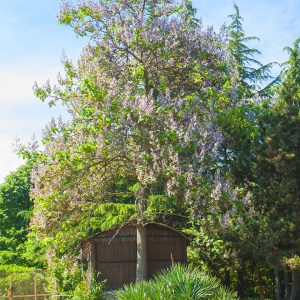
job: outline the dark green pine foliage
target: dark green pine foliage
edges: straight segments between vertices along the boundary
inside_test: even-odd
[[[257,248],[266,260],[276,271],[292,267],[292,282],[288,284],[292,289],[292,300],[300,299],[300,264],[298,259],[300,255],[300,138],[300,56],[299,45],[300,39],[296,39],[293,48],[286,48],[290,54],[289,59],[284,65],[285,67],[282,73],[281,83],[276,90],[272,105],[266,105],[259,116],[259,132],[252,145],[253,163],[249,169],[248,178],[251,182],[257,227],[256,244],[261,246]],[[277,289],[279,292],[281,286],[277,285]]]
[[[248,176],[249,181],[252,181],[252,190],[254,198],[256,210],[259,216],[260,230],[260,235],[257,236],[257,240],[261,240],[262,244],[261,248],[269,262],[275,266],[281,265],[285,258],[291,258],[295,255],[300,255],[300,145],[300,63],[299,40],[296,40],[293,48],[286,48],[290,53],[289,59],[282,74],[282,81],[277,90],[277,95],[272,106],[265,107],[264,112],[259,116],[260,132],[252,146],[254,160]]]
[[[289,59],[286,63],[280,79],[280,83],[274,90],[273,96],[258,104],[249,102],[245,105],[235,107],[235,113],[224,117],[225,121],[230,119],[225,130],[224,168],[226,165],[231,180],[235,186],[239,186],[241,190],[250,191],[252,196],[249,208],[236,201],[236,215],[234,219],[242,218],[243,222],[238,226],[233,225],[225,231],[227,235],[221,235],[222,239],[230,241],[240,261],[253,264],[259,263],[267,272],[269,268],[282,269],[285,262],[290,260],[295,264],[294,257],[300,256],[300,131],[300,53],[299,46],[300,38],[295,43],[293,48],[286,48],[290,55]],[[247,288],[252,284],[246,284]]]
[[[299,49],[300,37],[294,43],[294,48],[289,47],[285,47],[285,49],[289,54],[289,60],[283,64],[286,68],[283,72],[283,81],[280,87],[279,94],[280,92],[281,98],[285,104],[286,110],[293,115],[299,115],[300,99],[300,53]]]
[[[273,78],[270,74],[271,69],[275,63],[264,64],[254,58],[258,55],[261,54],[260,51],[254,48],[250,48],[247,44],[253,40],[259,40],[259,38],[252,36],[246,36],[244,32],[242,21],[243,21],[238,6],[234,4],[235,13],[229,16],[232,20],[230,25],[227,27],[229,38],[229,51],[232,57],[232,67],[237,72],[236,76],[238,91],[238,98],[252,98],[257,90],[260,96],[269,96],[271,87],[278,82],[278,78]],[[268,81],[268,84],[260,86]]]
[[[26,239],[28,226],[32,208],[32,202],[29,197],[30,183],[30,172],[31,168],[29,164],[25,164],[6,177],[4,182],[0,186],[0,264],[20,264],[24,263],[21,253],[24,251],[23,244]]]
[[[274,195],[277,199],[276,204],[273,208],[277,208],[278,220],[285,220],[284,226],[287,230],[283,235],[284,241],[283,245],[287,256],[296,254],[300,255],[300,175],[300,80],[300,56],[299,45],[300,39],[296,39],[293,48],[285,48],[290,54],[289,59],[285,64],[285,68],[282,78],[282,83],[279,87],[279,100],[275,112],[266,128],[267,135],[265,139],[266,146],[265,156],[265,160],[274,167],[274,172],[269,181],[273,187]]]
[[[228,45],[230,56],[230,69],[233,88],[236,92],[235,98],[236,102],[232,109],[222,114],[220,121],[224,129],[223,131],[224,137],[223,149],[221,157],[224,168],[231,172],[238,181],[243,185],[244,177],[252,173],[248,171],[253,157],[253,153],[251,153],[251,144],[254,137],[257,133],[259,126],[257,123],[258,117],[261,113],[262,107],[251,101],[240,101],[257,98],[258,102],[261,102],[263,98],[271,98],[274,91],[274,86],[280,82],[280,77],[273,78],[271,75],[271,69],[275,63],[270,63],[265,65],[255,58],[261,52],[257,49],[248,47],[248,43],[254,40],[258,40],[258,38],[253,36],[246,36],[244,32],[241,15],[238,6],[234,3],[234,14],[230,15],[231,22],[227,28],[228,37]]]
[[[221,220],[228,218],[226,225],[222,225],[218,217],[211,216],[211,220],[215,219],[214,224],[210,226],[207,236],[211,235],[211,239],[222,240],[229,258],[223,260],[221,254],[214,260],[213,252],[207,251],[209,259],[203,258],[207,264],[212,263],[212,267],[218,270],[223,270],[223,282],[229,285],[236,285],[240,297],[256,294],[252,288],[254,277],[259,278],[260,286],[265,293],[270,293],[270,289],[262,286],[269,286],[268,280],[264,281],[269,270],[269,266],[264,263],[265,241],[258,239],[258,233],[260,226],[266,225],[255,213],[254,200],[246,197],[248,189],[252,189],[252,184],[257,184],[255,172],[258,166],[256,153],[253,149],[254,145],[260,138],[259,118],[267,109],[260,104],[263,98],[271,98],[273,93],[272,87],[279,81],[271,77],[271,69],[274,64],[270,63],[265,65],[256,59],[260,52],[256,49],[249,46],[252,41],[258,40],[258,38],[244,35],[243,22],[238,6],[234,5],[234,13],[230,16],[231,22],[227,28],[228,40],[228,48],[230,56],[229,69],[231,75],[232,91],[236,90],[235,103],[230,110],[222,112],[219,121],[223,128],[223,143],[220,157],[221,174],[234,186],[239,188],[237,199],[233,200],[224,196],[222,204],[212,203],[214,211],[218,211],[218,206],[222,216]],[[229,274],[235,274],[237,282],[230,282]],[[264,267],[263,275],[258,273],[259,265]],[[235,270],[229,266],[235,264]],[[246,101],[255,99],[259,101]],[[214,231],[215,237],[210,233]]]

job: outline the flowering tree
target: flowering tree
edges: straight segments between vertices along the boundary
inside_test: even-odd
[[[44,135],[45,151],[39,154],[39,163],[35,173],[33,195],[36,199],[33,226],[41,236],[60,236],[63,228],[69,233],[78,220],[91,216],[96,207],[105,202],[116,202],[131,193],[135,200],[137,212],[137,280],[145,279],[147,272],[146,229],[143,225],[148,202],[151,195],[159,195],[174,199],[178,206],[187,204],[191,211],[198,207],[213,181],[215,171],[212,167],[222,136],[215,118],[216,114],[229,105],[231,92],[225,76],[226,60],[222,34],[216,34],[212,28],[204,29],[199,21],[195,19],[195,12],[190,1],[163,0],[99,1],[81,1],[76,6],[70,2],[63,3],[59,19],[62,23],[73,27],[76,33],[89,38],[90,43],[83,51],[77,66],[65,59],[66,76],[60,79],[57,86],[36,86],[35,92],[43,100],[48,100],[50,104],[60,101],[66,106],[72,118],[70,122],[54,121],[48,125]],[[120,188],[120,178],[123,183]]]

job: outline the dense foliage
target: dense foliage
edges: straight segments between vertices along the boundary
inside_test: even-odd
[[[25,262],[24,257],[21,256],[24,252],[24,243],[29,229],[29,225],[33,204],[29,196],[30,184],[30,176],[31,168],[29,164],[25,164],[7,176],[4,181],[0,186],[0,261],[2,265],[7,264],[24,264]]]

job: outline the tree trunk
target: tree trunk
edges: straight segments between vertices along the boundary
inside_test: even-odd
[[[230,286],[231,282],[230,271],[229,269],[225,269],[224,280],[224,284],[228,289]]]
[[[275,299],[277,300],[281,300],[281,292],[280,277],[278,269],[276,269],[274,270],[275,280]]]
[[[136,201],[138,213],[137,220],[136,234],[137,242],[137,253],[136,276],[136,283],[147,279],[147,258],[148,260],[147,251],[147,227],[143,223],[144,213],[146,210],[147,199],[146,196],[146,189],[143,185],[139,190],[136,195]]]
[[[243,298],[245,294],[245,271],[246,267],[244,262],[242,262],[240,267],[237,271],[238,278],[236,279],[238,280],[237,284],[237,288],[238,296],[241,298]]]
[[[289,276],[289,272],[286,268],[286,270],[284,270],[284,298],[285,300],[289,300],[290,298],[290,283]]]
[[[88,286],[90,290],[92,287],[92,280],[95,273],[96,257],[96,250],[97,252],[96,244],[94,243],[92,243],[89,250],[88,261],[87,278]]]
[[[291,296],[290,300],[300,300],[300,269],[295,269],[293,270],[292,271],[292,287]]]
[[[141,224],[137,224],[137,256],[136,277],[136,282],[139,282],[143,280],[147,279],[147,228]]]

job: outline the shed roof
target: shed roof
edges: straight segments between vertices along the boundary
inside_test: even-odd
[[[82,240],[81,244],[89,243],[90,242],[96,239],[102,235],[107,233],[110,232],[115,232],[114,237],[113,235],[112,240],[116,235],[117,237],[118,233],[122,228],[127,227],[134,227],[138,224],[136,224],[136,220],[134,220],[120,225],[113,227],[110,229],[97,233],[83,240]],[[187,234],[185,234],[182,232],[167,225],[153,221],[148,221],[143,224],[143,226],[152,225],[166,229],[170,231],[172,231],[178,234],[184,238],[188,240],[191,238],[191,235]]]

